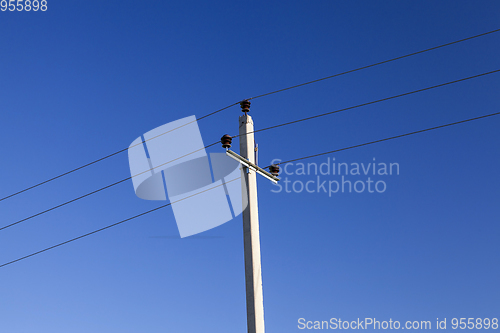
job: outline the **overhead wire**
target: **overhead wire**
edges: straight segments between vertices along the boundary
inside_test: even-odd
[[[500,31],[500,29],[496,29],[490,31],[440,45],[393,58],[339,73],[314,80],[291,86],[263,94],[246,99],[249,100],[255,99],[274,94],[292,89],[311,84],[336,77],[369,68],[416,55],[459,43],[498,32]],[[121,153],[134,146],[132,146],[120,150],[80,166],[36,184],[25,188],[4,197],[0,198],[0,202],[7,199],[43,185],[67,175],[71,174],[77,171]],[[198,119],[199,120],[206,118],[229,108],[238,104],[240,102],[237,102],[205,115]],[[148,141],[160,136],[178,129],[189,124],[188,123],[148,139]]]
[[[325,116],[330,115],[344,111],[353,109],[369,105],[374,104],[393,99],[421,92],[456,83],[491,74],[495,73],[500,72],[500,69],[495,70],[479,74],[456,80],[451,81],[436,85],[400,94],[364,103],[353,106],[340,109],[333,111],[304,118],[260,129],[255,130],[251,132],[246,133],[233,136],[231,138],[236,138],[243,135],[260,132],[264,131],[305,121]]]
[[[14,263],[42,253],[47,251],[61,246],[97,233],[121,224],[134,219],[148,214],[176,203],[187,199],[224,185],[242,178],[240,177],[234,179],[205,190],[191,195],[184,198],[155,208],[120,221],[112,224],[84,234],[79,236],[63,242],[35,252],[30,254],[11,261],[0,265],[0,269],[1,268]]]
[[[498,72],[500,72],[500,69],[452,81],[416,90],[404,93],[369,102],[321,114],[289,122],[284,123],[253,131],[245,134],[259,132],[284,126],[333,114],[344,111],[385,101],[396,98],[405,96],[419,92],[421,92],[456,83]],[[79,200],[107,189],[124,182],[137,176],[145,173],[184,157],[213,146],[218,143],[218,141],[170,161],[166,162],[155,167],[144,171],[93,191],[50,208],[4,226],[0,227],[0,231],[49,212]],[[235,138],[241,135],[237,135],[232,137]]]
[[[181,128],[185,126],[210,116],[227,109],[238,104],[239,102],[230,105],[218,110],[208,114],[196,120],[191,121],[167,131],[150,138],[139,143],[135,144],[123,149],[117,151],[113,153],[100,158],[68,171],[46,180],[4,197],[0,198],[0,202],[7,199],[15,196],[45,184],[72,173],[104,160],[121,153],[126,151],[131,148],[143,144],[148,141],[152,140],[166,134]]]
[[[497,29],[469,37],[444,44],[415,52],[404,55],[379,62],[368,65],[336,74],[317,79],[288,87],[267,93],[256,96],[248,99],[249,100],[258,98],[281,92],[299,87],[318,82],[343,75],[351,73],[383,64],[398,60],[437,49],[455,44],[476,38],[490,34],[500,31],[500,29]]]
[[[208,191],[241,178],[241,176],[232,180],[205,190],[194,194],[182,199],[160,206],[142,213],[93,231],[52,246],[48,247],[44,249],[5,263],[0,265],[1,268],[47,251],[61,246],[108,229],[123,223],[150,213],[178,202],[200,194]],[[281,162],[277,164],[284,164],[296,161],[333,153],[348,150],[382,142],[399,138],[416,134],[447,127],[469,122],[494,116],[500,115],[500,112],[493,113],[445,124],[424,129],[390,137],[352,146],[307,156]]]
[[[0,231],[8,228],[31,219],[69,204],[112,187],[135,177],[151,171],[157,168],[180,159],[187,156],[210,147],[218,143],[216,142],[199,149],[192,152],[176,158],[167,162],[161,164],[153,168],[151,168],[142,172],[113,183],[103,187],[80,196],[65,202],[57,205],[45,210],[22,219],[4,226],[0,227]]]
[[[490,117],[500,115],[500,111],[495,113],[487,114],[485,115],[445,124],[420,130],[398,135],[385,138],[356,145],[329,151],[307,156],[293,159],[276,163],[276,165],[279,165],[320,156],[338,152],[352,149],[382,142],[396,139],[417,134],[425,132],[443,128],[456,125],[473,121]],[[269,166],[264,167],[264,169],[271,167]]]

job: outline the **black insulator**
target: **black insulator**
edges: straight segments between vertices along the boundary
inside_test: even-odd
[[[270,172],[274,177],[275,175],[275,177],[279,175],[280,170],[279,165],[273,164],[270,167]]]
[[[245,113],[250,111],[250,104],[251,104],[249,100],[244,100],[240,102],[240,105],[243,113],[244,111]]]
[[[221,138],[222,147],[225,148],[230,148],[231,146],[232,141],[232,137],[230,135],[226,134]]]

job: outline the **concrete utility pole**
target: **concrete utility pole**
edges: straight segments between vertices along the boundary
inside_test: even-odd
[[[221,139],[222,147],[226,149],[226,155],[240,163],[243,167],[242,186],[243,206],[247,205],[243,212],[244,249],[245,271],[248,333],[265,333],[264,322],[263,295],[262,286],[261,261],[259,228],[257,194],[256,177],[257,172],[274,183],[279,182],[279,166],[274,164],[269,167],[269,172],[261,168],[255,164],[254,135],[254,128],[252,118],[248,115],[250,104],[249,100],[245,100],[240,103],[244,115],[239,117],[240,155],[230,150],[232,139],[231,135],[225,134]]]
[[[243,212],[244,251],[245,269],[246,292],[248,333],[265,333],[264,319],[263,296],[261,266],[260,237],[259,232],[258,206],[257,195],[256,171],[244,166],[244,175],[242,180],[247,185],[242,188],[248,192],[242,194],[248,198],[248,206]],[[242,101],[240,104],[244,115],[239,117],[239,123],[240,155],[255,165],[254,136],[254,127],[252,117],[248,114],[250,105],[250,101]]]

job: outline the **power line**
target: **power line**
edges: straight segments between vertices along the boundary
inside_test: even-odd
[[[394,136],[365,143],[343,148],[325,152],[307,156],[277,163],[278,164],[284,164],[300,160],[302,160],[319,156],[333,153],[352,149],[369,145],[399,138],[421,133],[434,130],[456,125],[477,120],[498,115],[500,115],[500,111],[495,113],[493,113],[468,119],[446,124],[428,128],[416,131]],[[270,166],[264,167],[269,168]]]
[[[332,78],[351,73],[383,64],[398,60],[415,55],[438,49],[443,47],[448,46],[483,36],[494,33],[500,31],[500,29],[496,29],[488,32],[473,36],[448,43],[433,47],[394,58],[358,68],[340,73],[318,79],[303,83],[260,95],[248,99],[250,100],[258,98],[281,92],[303,86],[321,81]]]
[[[93,231],[71,239],[36,252],[30,254],[11,261],[0,265],[0,268],[42,253],[47,251],[83,238],[97,233],[121,224],[134,219],[145,215],[184,200],[208,191],[234,181],[242,178],[238,176],[238,178],[225,182],[221,184],[205,190],[186,197],[182,199],[166,204],[142,213],[126,219],[120,221],[99,229]]]
[[[288,87],[267,93],[248,98],[248,100],[255,99],[306,85],[329,79],[380,65],[426,52],[455,44],[480,37],[494,33],[499,32],[500,29],[496,29],[490,31],[469,37],[451,42],[408,54],[372,64],[347,71],[328,76],[322,78]],[[17,192],[11,194],[0,199],[2,201],[20,194],[40,186],[77,171],[99,162],[121,153],[129,149],[131,147],[127,147],[83,165],[31,186]],[[206,118],[238,104],[240,102],[236,102],[223,108],[208,114],[198,119],[199,120]],[[143,143],[187,125],[190,123],[188,123],[183,125],[149,139],[139,144]]]
[[[40,212],[17,221],[4,226],[0,227],[0,231],[8,228],[31,219],[35,217],[39,216],[51,211],[69,204],[79,200],[107,189],[124,182],[135,177],[150,171],[154,170],[154,169],[172,162],[192,154],[202,150],[211,147],[219,142],[214,143],[209,145],[192,152],[184,155],[172,160],[159,165],[153,168],[144,171],[135,175],[128,177],[116,182],[75,198]]]
[[[487,72],[464,78],[424,88],[388,97],[381,99],[368,102],[345,108],[304,118],[293,121],[280,124],[256,130],[253,133],[259,132],[280,127],[296,123],[313,119],[337,113],[344,111],[353,109],[389,100],[425,91],[444,86],[460,82],[479,77],[495,73],[500,72],[500,69],[488,72]],[[234,135],[233,138],[239,137],[241,135]]]
[[[399,135],[369,142],[352,146],[303,157],[290,160],[278,163],[279,164],[283,164],[315,157],[319,156],[356,148],[403,137],[438,129],[464,123],[481,119],[493,116],[500,115],[500,112],[499,112],[489,114],[464,120],[424,129]],[[187,197],[153,209],[134,216],[120,221],[107,226],[82,235],[69,240],[44,249],[30,254],[0,265],[0,268],[28,258],[66,244],[91,235],[118,225],[160,209],[171,205],[175,203],[189,198],[213,189],[241,178],[240,177],[203,191],[199,192]]]
[[[0,201],[2,201],[20,194],[45,184],[72,173],[104,160],[128,150],[128,149],[144,143],[171,132],[192,123],[208,117],[238,104],[239,102],[225,107],[214,112],[208,114],[196,120],[189,122],[170,130],[150,138],[134,145],[117,151],[113,153],[85,164],[81,166],[68,171],[46,180],[4,197],[0,198]]]
[[[320,117],[368,105],[373,104],[392,99],[428,90],[467,80],[494,73],[499,72],[500,69],[468,77],[444,83],[424,88],[401,94],[396,95],[373,101],[325,113],[289,122],[284,123],[261,129],[256,130],[252,133],[268,130]],[[51,211],[89,196],[124,182],[137,176],[169,163],[215,145],[220,142],[217,141],[209,145],[172,160],[140,173],[111,184],[76,198],[55,206],[43,211],[4,226],[0,227],[0,231]],[[238,137],[241,135],[236,135],[234,137]]]

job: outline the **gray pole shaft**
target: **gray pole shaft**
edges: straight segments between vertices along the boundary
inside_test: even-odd
[[[264,317],[261,264],[259,226],[256,178],[256,172],[244,167],[243,180],[246,186],[243,186],[243,196],[247,195],[248,201],[248,206],[243,210],[244,249],[246,290],[247,316],[248,333],[264,333]],[[239,117],[240,155],[255,164],[254,141],[254,133],[246,134],[255,130],[251,116],[247,114]]]

